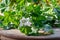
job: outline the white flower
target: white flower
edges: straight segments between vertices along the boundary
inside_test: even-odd
[[[32,23],[27,21],[24,25],[26,26],[30,26],[31,24]]]
[[[25,23],[26,21],[27,20],[23,17],[20,21],[20,22]]]
[[[29,18],[25,18],[23,17],[20,21],[20,26],[31,26],[32,23],[31,23]]]
[[[24,22],[25,20],[24,16],[20,21],[20,26],[24,26],[22,25],[26,22]]]

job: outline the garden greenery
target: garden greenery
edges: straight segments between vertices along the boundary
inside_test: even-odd
[[[0,0],[0,27],[4,28],[5,29],[16,29],[14,28],[19,29],[23,32],[23,33],[28,34],[32,31],[33,32],[32,30],[36,30],[34,32],[36,33],[39,29],[44,27],[45,24],[48,24],[52,26],[56,20],[60,20],[60,13],[59,15],[60,11],[60,1],[58,0]],[[22,24],[22,22],[23,22],[23,23]],[[29,24],[30,24],[30,25],[29,26]],[[22,25],[24,26],[21,26]]]

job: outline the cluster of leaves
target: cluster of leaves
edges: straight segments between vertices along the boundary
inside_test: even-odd
[[[20,23],[19,21],[22,16],[22,14],[23,12],[19,10],[21,9],[16,6],[18,5],[14,3],[16,2],[12,0],[2,0],[0,4],[0,8],[1,14],[5,15],[4,16],[0,15],[0,20],[2,23],[0,23],[1,24],[3,24],[0,26],[4,28],[4,29],[17,28],[18,28],[18,27]],[[13,5],[12,6],[12,4],[13,4]],[[20,5],[19,6],[20,8]]]
[[[43,27],[44,24],[50,24],[50,25],[54,24],[55,20],[58,19],[59,21],[60,17],[60,13],[59,15],[60,11],[58,10],[60,10],[60,6],[58,5],[60,5],[60,1],[58,0],[0,0],[0,10],[3,15],[4,13],[4,16],[0,16],[0,23],[1,25],[0,26],[3,26],[3,28],[7,27],[12,28],[18,28],[20,23],[21,22],[19,22],[22,17],[27,17],[25,18],[30,17],[32,20],[32,22],[36,29],[37,27],[38,29],[42,27]],[[23,30],[27,29],[29,28],[26,28]],[[22,27],[21,31],[23,29]]]

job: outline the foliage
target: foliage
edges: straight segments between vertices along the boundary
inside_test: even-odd
[[[56,18],[57,20],[60,20],[60,14],[59,13],[60,13],[60,6],[59,5],[60,5],[60,1],[59,0],[0,0],[0,10],[1,12],[0,12],[0,26],[6,29],[17,28],[17,29],[20,29],[23,33],[28,34],[31,32],[31,28],[33,27],[33,28],[36,28],[38,32],[38,30],[44,26],[44,24],[48,24],[52,26],[55,22]],[[32,24],[31,26],[31,28],[27,26],[27,27],[24,27],[24,26],[22,28],[20,27],[20,21],[23,17],[28,18],[29,17]],[[29,32],[27,30],[30,30]],[[5,27],[6,27],[6,28]],[[25,31],[24,31],[25,30]],[[33,31],[33,30],[32,30]]]

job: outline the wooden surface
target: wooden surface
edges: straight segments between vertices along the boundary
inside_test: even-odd
[[[2,30],[0,31],[0,35],[5,36],[5,37],[14,39],[18,40],[22,39],[20,40],[38,40],[42,39],[40,40],[45,39],[56,39],[54,40],[58,39],[56,40],[60,39],[60,29],[56,28],[57,29],[52,29],[54,30],[54,34],[46,36],[27,36],[23,34],[18,30]]]
[[[2,36],[1,35],[1,40],[17,40],[15,39],[6,37]]]

